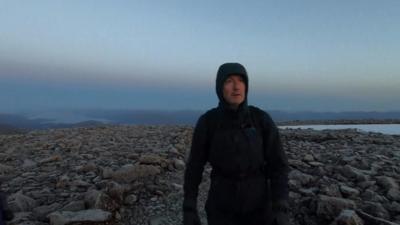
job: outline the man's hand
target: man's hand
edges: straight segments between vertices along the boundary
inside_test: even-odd
[[[273,221],[272,225],[290,225],[289,218],[288,214],[283,212],[276,212],[274,216],[275,217]]]
[[[201,225],[200,219],[197,212],[193,211],[184,211],[183,214],[183,225]]]
[[[283,200],[279,201],[276,201],[272,203],[272,210],[274,218],[272,224],[275,225],[290,225],[289,218],[289,206],[287,201]]]

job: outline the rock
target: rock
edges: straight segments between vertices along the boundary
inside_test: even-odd
[[[309,154],[306,154],[303,159],[304,161],[309,162],[314,161],[314,159],[313,155]]]
[[[122,218],[119,212],[115,212],[115,218],[120,221]]]
[[[295,168],[301,168],[307,165],[307,164],[300,160],[292,159],[288,159],[289,165]]]
[[[98,196],[103,192],[96,190],[88,190],[85,194],[84,199],[85,205],[86,203],[87,208],[93,208],[95,205],[98,198]]]
[[[129,183],[139,178],[142,178],[159,174],[161,172],[159,167],[151,165],[127,165],[113,173],[112,177],[115,181],[119,181],[127,183]]]
[[[154,216],[149,219],[149,223],[147,224],[152,225],[162,225],[166,223],[167,223],[167,218],[165,216],[159,215],[158,216]]]
[[[34,225],[37,223],[34,223],[35,219],[32,213],[33,212],[18,212],[14,213],[14,218],[7,224],[12,225],[18,225]]]
[[[374,190],[367,189],[361,196],[364,200],[376,202],[385,202],[386,199],[382,196],[373,191]]]
[[[70,186],[83,187],[88,187],[92,185],[90,183],[80,179],[77,180],[75,180],[70,183],[72,185]]]
[[[349,210],[345,209],[347,210],[342,210],[342,212],[340,214],[331,225],[364,225],[364,223],[363,221],[357,214],[354,210]]]
[[[342,198],[333,197],[321,195],[320,194],[319,199],[317,206],[317,209],[316,213],[319,217],[330,220],[336,218],[342,210],[347,209],[355,209],[356,207],[354,201]]]
[[[361,207],[363,211],[379,218],[388,219],[390,218],[390,214],[389,213],[382,205],[382,204],[374,202],[367,201],[363,203],[362,207]]]
[[[56,187],[59,188],[63,189],[67,187],[69,185],[70,179],[67,175],[62,175],[64,176],[61,176],[56,184]]]
[[[184,170],[185,168],[185,162],[182,160],[178,159],[174,159],[174,165],[175,169],[180,170]]]
[[[124,203],[128,205],[134,205],[137,200],[137,196],[133,194],[132,194],[130,195],[129,195],[125,198]]]
[[[10,166],[5,165],[1,164],[0,165],[0,175],[2,174],[6,174],[13,170],[14,169]]]
[[[308,184],[314,180],[314,177],[310,175],[303,173],[298,170],[293,170],[288,174],[289,179],[292,179],[297,181],[301,184],[304,185]]]
[[[120,207],[118,200],[113,199],[109,196],[106,194],[101,192],[97,197],[94,206],[93,204],[93,208],[106,210],[107,211],[113,212],[119,209]]]
[[[112,181],[111,181],[107,183],[106,189],[106,193],[112,198],[116,200],[121,202],[122,201],[124,196],[125,188],[121,186],[121,185],[116,182]]]
[[[39,164],[42,164],[52,162],[59,161],[63,158],[59,155],[54,155],[49,157],[48,157],[39,161]]]
[[[358,196],[360,192],[357,189],[353,188],[343,185],[341,187],[340,185],[340,190],[344,197]]]
[[[174,163],[170,163],[167,167],[166,169],[169,171],[173,171],[175,168],[173,164]]]
[[[299,192],[305,196],[315,196],[315,194],[318,190],[315,188],[310,188],[304,189],[306,188],[301,188],[300,187]]]
[[[63,207],[62,207],[60,211],[80,211],[85,209],[85,202],[83,201],[73,201],[71,202],[70,202]]]
[[[37,207],[33,209],[33,213],[37,219],[42,220],[42,221],[46,219],[47,215],[52,212],[56,211],[62,206],[58,203],[54,203],[50,205],[45,205]]]
[[[387,191],[387,195],[388,199],[395,201],[396,201],[400,202],[400,193],[399,189],[391,188]]]
[[[97,166],[92,162],[90,163],[88,163],[84,165],[78,167],[77,170],[79,172],[87,173],[88,172],[93,172],[97,171]]]
[[[319,167],[324,166],[324,164],[319,162],[314,161],[310,161],[309,163],[308,161],[308,164],[315,167]]]
[[[178,148],[181,149],[185,148],[183,147],[185,146],[177,146],[177,148],[176,148],[175,147],[170,145],[167,149],[167,152],[174,154],[179,155],[179,151],[177,149]]]
[[[22,168],[27,169],[29,169],[37,166],[37,163],[35,161],[28,159],[24,159],[24,161],[22,165]]]
[[[361,189],[365,189],[373,185],[375,185],[376,181],[362,181],[364,182],[359,182],[357,186],[361,188]]]
[[[183,190],[183,185],[175,183],[173,183],[171,184],[174,189],[177,190]]]
[[[148,154],[140,157],[139,160],[140,164],[147,164],[154,165],[158,165],[164,168],[165,167],[167,167],[169,163],[168,160],[158,155],[154,154]]]
[[[71,212],[67,211],[57,212],[52,213],[48,216],[51,225],[65,225],[74,223],[95,224],[96,224],[109,221],[112,217],[112,214],[110,212],[104,211],[100,209],[87,209],[89,210],[84,210],[76,212]]]
[[[9,200],[9,207],[12,211],[17,212],[31,211],[36,207],[37,203],[34,199],[31,198],[20,193],[17,193],[10,196],[8,202]]]
[[[322,194],[333,197],[340,197],[341,199],[342,195],[341,192],[337,184],[330,184],[330,185],[322,187],[321,194]]]
[[[384,219],[376,217],[373,216],[360,210],[357,210],[357,214],[364,220],[366,224],[381,225],[399,225],[396,223],[394,223]]]
[[[107,167],[105,168],[103,168],[102,175],[103,179],[106,179],[111,178],[114,172],[111,168]]]
[[[301,199],[302,196],[299,194],[295,192],[290,191],[289,194],[289,198],[292,199],[298,200]]]
[[[393,189],[398,190],[399,188],[398,184],[397,183],[393,178],[385,176],[379,176],[381,177],[377,177],[377,184],[383,187],[385,189],[383,190],[388,190]]]
[[[400,203],[396,202],[392,202],[387,208],[387,209],[395,214],[400,215]]]
[[[129,153],[127,156],[127,158],[134,160],[137,160],[140,156],[140,154],[136,153]]]
[[[352,179],[356,179],[358,181],[364,181],[368,180],[368,177],[359,170],[355,168],[350,166],[351,165],[345,165],[341,170],[341,172],[344,177]]]

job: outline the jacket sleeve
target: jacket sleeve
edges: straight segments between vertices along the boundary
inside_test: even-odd
[[[273,204],[279,202],[286,202],[288,199],[289,188],[288,187],[288,175],[289,169],[287,157],[283,148],[280,137],[278,128],[269,116],[268,114],[264,114],[264,127],[266,128],[264,132],[264,153],[266,164],[266,169],[267,175],[270,180],[271,188],[271,195]]]
[[[198,190],[199,184],[201,183],[204,166],[207,160],[207,152],[208,147],[207,132],[207,126],[204,114],[199,119],[195,127],[193,135],[191,148],[190,153],[188,159],[186,163],[186,167],[184,175],[184,192],[183,211],[196,211]]]

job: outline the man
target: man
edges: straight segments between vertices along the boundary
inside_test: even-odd
[[[200,224],[197,209],[197,203],[198,187],[201,181],[205,163],[209,162],[212,167],[211,178],[211,184],[206,205],[208,225],[258,225],[275,223],[281,225],[288,224],[287,212],[288,208],[287,202],[288,198],[288,166],[287,159],[280,140],[278,130],[271,118],[267,113],[255,107],[247,105],[248,83],[248,76],[245,68],[240,63],[225,63],[218,68],[216,83],[216,90],[219,101],[219,106],[208,111],[199,118],[194,131],[190,154],[186,166],[184,181],[184,192],[183,217],[184,225]]]

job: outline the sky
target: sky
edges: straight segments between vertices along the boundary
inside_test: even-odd
[[[34,110],[71,109],[129,109],[204,110],[215,106],[219,103],[215,91],[215,75],[220,64],[227,62],[239,62],[245,66],[249,75],[249,103],[267,110],[309,111],[400,111],[400,105],[397,100],[400,95],[400,13],[400,0],[351,0],[233,1],[173,1],[112,1],[92,0],[44,1],[0,0],[0,112],[10,113]]]

